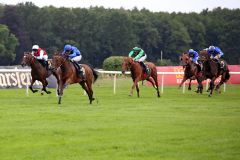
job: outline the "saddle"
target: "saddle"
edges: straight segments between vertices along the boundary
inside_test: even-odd
[[[83,67],[81,65],[74,61],[70,61],[74,66],[76,70],[77,76],[84,77]]]
[[[47,69],[45,70],[49,70],[49,61],[48,61],[37,59],[38,62],[45,68]]]
[[[141,67],[142,67],[142,71],[146,76],[150,76],[151,72],[151,71],[148,65],[143,63],[144,62],[139,62]]]
[[[218,59],[213,59],[211,60],[218,64],[218,68],[221,70],[225,71],[227,69],[226,65],[227,66],[226,62],[225,61],[221,59],[217,60]]]

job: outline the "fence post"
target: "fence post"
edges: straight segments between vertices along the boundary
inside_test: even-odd
[[[58,82],[56,85],[56,97],[58,97]]]
[[[183,84],[183,90],[182,92],[184,95],[185,91],[185,81]]]
[[[117,74],[115,72],[114,79],[114,84],[112,85],[114,85],[113,89],[113,93],[116,94],[116,78]]]
[[[162,75],[161,79],[162,77],[161,81],[161,93],[163,93],[163,89],[164,81],[164,74],[162,74]]]
[[[29,87],[27,82],[26,87],[26,96],[29,96]]]
[[[209,84],[208,79],[206,79],[206,92],[208,90],[208,86]]]

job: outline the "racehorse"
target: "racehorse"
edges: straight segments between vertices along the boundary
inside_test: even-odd
[[[60,54],[55,54],[52,59],[52,68],[57,71],[59,78],[58,87],[57,92],[58,90],[58,104],[61,104],[61,98],[63,94],[64,87],[69,84],[79,83],[86,92],[89,98],[90,104],[92,104],[93,99],[94,101],[93,95],[92,84],[97,80],[98,76],[97,72],[91,67],[90,66],[85,64],[81,64],[83,69],[84,75],[82,76],[78,76],[76,69],[73,63],[69,60],[67,56],[63,56]]]
[[[210,55],[208,54],[206,50],[202,50],[201,52],[200,50],[199,58],[200,56],[199,60],[202,61],[203,67],[203,75],[204,79],[211,79],[209,88],[210,92],[209,97],[211,97],[215,86],[215,80],[220,76],[221,76],[221,80],[220,81],[217,85],[215,89],[215,90],[220,92],[219,90],[221,85],[229,80],[230,76],[229,69],[227,64],[224,60],[223,62],[225,66],[224,67],[226,68],[222,69],[220,68],[220,64],[215,60],[214,59],[210,59]]]
[[[30,90],[34,93],[38,91],[38,90],[32,88],[33,85],[36,80],[40,81],[41,82],[43,87],[42,88],[41,94],[43,95],[43,91],[47,93],[48,94],[52,93],[51,92],[46,90],[48,83],[46,79],[48,77],[52,74],[56,77],[57,81],[58,79],[56,74],[57,73],[46,69],[41,63],[37,61],[35,57],[29,52],[24,52],[24,55],[21,64],[23,67],[27,65],[31,67],[31,78],[32,76],[30,87],[29,85]]]
[[[146,64],[149,68],[150,69],[150,73],[148,74],[144,73],[144,72],[139,62],[135,62],[131,57],[124,57],[123,59],[122,68],[122,72],[124,75],[126,70],[130,70],[131,71],[131,75],[133,82],[133,84],[130,92],[130,96],[134,95],[133,94],[133,90],[135,87],[137,91],[137,95],[139,98],[139,89],[138,82],[141,81],[146,80],[150,82],[156,90],[157,92],[157,97],[160,97],[159,88],[158,89],[157,71],[156,66],[152,63],[151,62],[147,62]]]
[[[184,76],[179,86],[179,88],[181,87],[186,80],[190,79],[189,86],[188,85],[188,90],[191,90],[191,81],[197,79],[197,78],[200,74],[200,70],[199,66],[198,66],[193,62],[191,61],[188,53],[186,52],[185,52],[180,56],[180,60],[183,66],[184,70]]]

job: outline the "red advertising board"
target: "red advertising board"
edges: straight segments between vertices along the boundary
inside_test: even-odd
[[[163,79],[164,82],[164,85],[177,85],[181,83],[183,76],[183,74],[174,74],[170,75],[158,75],[158,80],[161,85]],[[182,66],[159,66],[161,67],[157,67],[158,72],[182,72],[184,71]],[[229,81],[226,83],[231,84],[240,84],[240,74],[231,74]],[[240,72],[240,65],[229,65],[230,72]],[[197,84],[196,80],[195,80],[191,82],[193,83],[191,84]],[[215,81],[218,82],[220,78],[219,78]],[[186,81],[187,84],[190,81]],[[205,81],[204,82],[205,84]]]

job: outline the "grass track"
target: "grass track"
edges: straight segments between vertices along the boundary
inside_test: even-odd
[[[95,96],[98,100],[98,104],[95,100],[90,106],[86,96],[83,96],[83,92],[78,85],[71,86],[65,90],[61,106],[57,105],[57,100],[53,89],[53,94],[49,95],[40,96],[39,93],[34,94],[30,93],[28,97],[25,96],[25,90],[17,89],[8,89],[0,90],[0,160],[11,160],[15,159],[20,160],[58,160],[69,159],[74,160],[85,159],[122,159],[177,160],[218,160],[223,159],[230,160],[240,159],[240,85],[227,85],[227,92],[220,95],[216,94],[211,98],[207,97],[207,92],[199,96],[192,91],[188,91],[184,94],[175,87],[168,87],[164,88],[164,93],[161,98],[157,98],[155,91],[151,87],[140,86],[140,92],[141,98],[136,98],[136,91],[133,98],[127,96],[130,90],[131,82],[128,80],[118,80],[117,87],[117,95],[112,95],[112,80],[100,80],[94,85]]]

